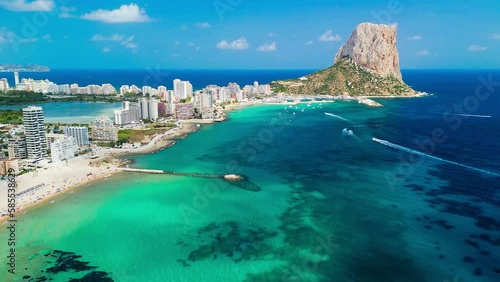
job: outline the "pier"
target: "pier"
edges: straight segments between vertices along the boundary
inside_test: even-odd
[[[252,191],[256,192],[261,190],[261,188],[255,184],[248,180],[248,178],[242,175],[229,174],[225,175],[210,174],[192,173],[176,172],[161,170],[151,169],[129,168],[120,168],[121,171],[132,173],[157,174],[171,175],[178,176],[192,177],[203,178],[213,178],[211,179],[218,178],[224,180],[232,185],[245,190]]]

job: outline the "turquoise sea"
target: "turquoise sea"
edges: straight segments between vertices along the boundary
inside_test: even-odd
[[[480,78],[498,80],[500,72],[412,72],[404,75],[415,88],[435,94],[424,98],[379,100],[385,107],[373,108],[351,102],[301,104],[296,106],[274,105],[253,106],[231,112],[227,122],[204,126],[172,147],[155,154],[133,157],[135,167],[210,174],[240,173],[263,189],[257,192],[242,190],[222,180],[165,175],[119,174],[108,179],[57,197],[54,203],[36,207],[17,217],[16,256],[16,277],[7,273],[6,263],[1,264],[0,281],[41,281],[48,279],[55,281],[357,281],[500,281],[500,125],[498,84],[475,91],[483,83]],[[7,258],[7,233],[4,226],[0,232],[0,257]]]

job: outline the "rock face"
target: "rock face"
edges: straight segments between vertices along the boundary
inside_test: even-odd
[[[397,32],[396,27],[386,25],[367,23],[361,23],[354,30],[344,46],[339,49],[335,57],[334,63],[338,62],[340,59],[348,57],[356,64],[380,76],[385,77],[392,75],[402,80],[399,63],[399,55],[396,46],[396,38]]]
[[[396,46],[396,27],[366,23],[362,23],[357,26],[344,46],[338,50],[333,66],[300,78],[271,82],[272,89],[275,93],[296,94],[314,94],[364,96],[413,96],[419,94],[402,81],[402,77],[399,65],[399,56]]]

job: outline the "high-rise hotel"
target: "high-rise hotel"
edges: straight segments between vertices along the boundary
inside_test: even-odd
[[[43,109],[40,107],[31,106],[23,109],[23,122],[25,129],[26,140],[27,154],[27,158],[33,160],[39,160],[49,156],[47,151],[48,147],[47,142],[45,131]]]

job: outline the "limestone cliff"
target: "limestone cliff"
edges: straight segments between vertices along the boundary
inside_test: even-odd
[[[399,64],[399,56],[396,46],[396,27],[366,23],[362,23],[357,26],[343,47],[340,48],[336,54],[333,66],[298,79],[294,79],[274,82],[271,84],[275,93],[302,94],[318,94],[362,96],[396,95],[405,96],[415,95],[417,93],[403,82]]]
[[[402,80],[399,63],[399,55],[396,46],[396,35],[397,31],[395,27],[384,25],[380,25],[369,23],[361,23],[354,30],[344,46],[339,49],[335,57],[334,63],[339,61],[342,58],[350,58],[356,64],[378,75],[386,77],[392,75]]]

